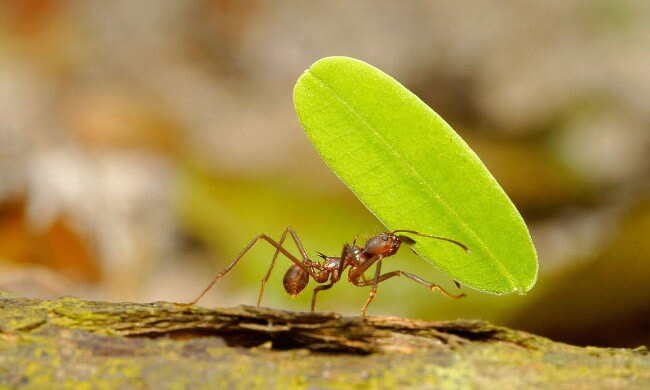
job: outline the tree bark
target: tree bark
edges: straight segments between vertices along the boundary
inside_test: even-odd
[[[102,386],[115,387],[278,387],[455,387],[475,386],[501,388],[540,386],[567,388],[597,386],[650,388],[650,359],[646,349],[583,348],[555,342],[545,338],[475,320],[428,322],[392,317],[342,317],[333,313],[301,313],[243,306],[232,308],[211,309],[160,302],[146,304],[95,302],[69,298],[46,301],[26,299],[0,292],[0,387]]]

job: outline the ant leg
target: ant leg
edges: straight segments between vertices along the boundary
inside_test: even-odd
[[[429,282],[415,275],[405,271],[393,271],[380,276],[377,283],[382,282],[390,278],[398,276],[404,276],[426,287],[432,291],[439,291],[443,295],[449,298],[453,299],[457,299],[461,298],[466,295],[463,293],[456,295],[450,293],[440,286],[434,283]],[[355,285],[360,286],[366,286],[370,285],[375,281],[371,282],[363,282]]]
[[[345,260],[349,252],[350,254],[350,246],[346,244],[343,246],[342,253],[340,257],[339,265],[335,273],[331,274],[331,279],[329,284],[317,286],[313,291],[311,306],[311,311],[314,312],[318,292],[329,289],[336,283],[339,281],[343,271],[346,265]],[[296,244],[299,245],[299,241],[296,241]],[[318,266],[318,263],[313,265]]]
[[[290,227],[287,227],[284,231],[278,243],[281,247],[282,246],[286,238],[287,233],[290,233],[296,245],[301,253],[303,260],[303,264],[307,262],[309,259],[296,232]],[[261,283],[256,306],[260,307],[262,298],[266,283],[267,283],[270,277],[276,261],[277,257],[281,251],[277,247],[275,252],[270,265]]]
[[[315,310],[316,301],[318,292],[329,289],[336,283],[339,281],[343,270],[345,266],[345,262],[344,261],[346,257],[349,252],[349,245],[344,245],[340,259],[339,266],[335,274],[332,274],[330,283],[326,285],[321,285],[314,288],[312,297],[311,306],[311,311],[314,312]]]
[[[377,264],[374,278],[372,282],[372,289],[368,297],[361,310],[361,316],[366,319],[366,310],[368,306],[374,299],[376,295],[378,287],[378,283],[380,282],[381,264],[381,259],[377,260]],[[369,284],[371,283],[365,282]],[[360,283],[363,284],[365,283]]]
[[[274,246],[278,251],[283,253],[288,258],[296,265],[306,271],[311,277],[316,278],[317,274],[300,260],[293,255],[273,239],[266,235],[262,234],[255,237],[239,254],[232,262],[216,275],[207,287],[203,290],[199,296],[190,302],[181,304],[182,305],[192,305],[196,303],[205,296],[205,295],[221,277],[228,273],[245,254],[261,239]]]
[[[276,247],[276,250],[272,259],[269,267],[263,279],[262,280],[258,295],[256,306],[260,308],[262,298],[266,283],[270,277],[276,261],[278,255],[280,251]],[[283,245],[285,239],[289,228],[287,228],[283,232],[279,241],[278,242],[279,245]]]
[[[309,260],[308,256],[297,234],[291,227],[287,227],[286,229],[291,235],[304,260]]]
[[[317,295],[318,292],[324,290],[330,289],[336,282],[333,282],[333,281],[326,285],[321,285],[314,288],[312,297],[311,306],[311,312],[315,312],[315,307]]]

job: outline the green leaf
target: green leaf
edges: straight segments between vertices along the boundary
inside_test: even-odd
[[[537,256],[525,223],[508,197],[478,157],[444,120],[410,91],[385,73],[359,60],[343,57],[327,57],[316,62],[298,80],[294,89],[294,104],[302,126],[313,144],[333,171],[342,179],[366,206],[389,229],[409,229],[428,234],[443,236],[463,242],[472,250],[467,254],[457,246],[437,240],[416,237],[415,251],[455,280],[477,290],[498,294],[523,293],[531,289],[537,278]]]

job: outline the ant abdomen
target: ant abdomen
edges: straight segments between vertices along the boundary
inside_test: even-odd
[[[287,271],[284,276],[283,281],[283,285],[287,293],[294,297],[302,291],[307,285],[309,281],[309,275],[307,271],[300,267],[294,264]]]

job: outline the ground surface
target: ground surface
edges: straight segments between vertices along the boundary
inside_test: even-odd
[[[469,385],[492,388],[523,388],[531,385],[565,388],[615,387],[650,388],[650,356],[645,348],[630,349],[582,348],[554,342],[544,338],[479,321],[425,322],[389,317],[375,317],[365,321],[357,317],[343,317],[330,313],[300,313],[242,306],[224,309],[185,307],[163,302],[146,304],[93,302],[70,298],[46,301],[24,299],[0,292],[0,386],[37,388],[56,385],[61,387],[83,385],[122,387],[255,387],[323,388],[339,385],[343,387],[465,387]]]

